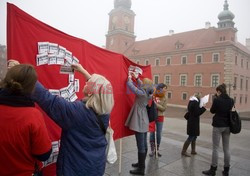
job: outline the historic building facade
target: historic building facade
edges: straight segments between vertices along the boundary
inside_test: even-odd
[[[109,14],[109,28],[106,37],[106,49],[121,53],[125,55],[137,64],[144,65],[152,65],[152,77],[155,84],[162,82],[168,84],[168,91],[167,93],[169,105],[186,107],[190,96],[197,92],[204,94],[214,95],[215,89],[219,84],[224,83],[227,85],[230,96],[235,99],[237,109],[241,111],[250,111],[250,95],[249,91],[250,79],[250,49],[249,51],[250,42],[248,38],[246,41],[246,47],[237,41],[237,30],[233,21],[234,17],[233,13],[229,11],[227,0],[225,0],[223,11],[218,16],[218,27],[211,27],[209,22],[206,23],[205,28],[176,34],[172,30],[168,35],[156,38],[152,38],[147,40],[135,41],[134,28],[135,14],[131,9],[131,0],[114,0],[114,8]],[[212,99],[211,97],[208,107],[211,105]]]
[[[7,53],[6,46],[0,44],[0,81],[2,80],[6,72],[7,67],[6,66],[6,55]]]

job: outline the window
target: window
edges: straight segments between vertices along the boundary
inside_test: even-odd
[[[136,64],[140,64],[140,60],[136,60]]]
[[[194,82],[195,80],[194,85],[198,87],[202,86],[202,75],[201,74],[197,74],[196,76],[195,74]]]
[[[182,100],[187,100],[187,93],[183,92],[182,95]]]
[[[165,75],[165,83],[166,85],[170,85],[171,83],[171,75]]]
[[[158,66],[160,65],[160,60],[158,59],[155,60],[155,65]]]
[[[244,89],[243,88],[243,78],[241,78],[240,81],[240,90]]]
[[[243,69],[243,63],[244,63],[242,58],[241,61],[241,66]]]
[[[180,85],[182,86],[186,86],[187,82],[187,75],[185,74],[181,74],[180,77]]]
[[[149,65],[149,60],[145,60],[145,65]]]
[[[171,58],[169,56],[166,60],[166,65],[170,65],[171,63]]]
[[[217,74],[213,74],[211,77],[211,86],[213,87],[217,87],[219,84],[219,75]]]
[[[237,77],[234,77],[234,84],[233,89],[236,90],[237,88]]]
[[[246,68],[248,69],[248,61],[246,64]]]
[[[218,53],[214,53],[213,56],[213,62],[217,63],[218,61],[219,63],[219,54]]]
[[[159,82],[159,75],[154,75],[154,84],[158,84]]]
[[[240,95],[240,102],[238,103],[242,104],[242,95]]]
[[[167,92],[167,96],[169,100],[170,99],[172,98],[172,92]]]
[[[235,65],[239,64],[238,63],[238,59],[236,54],[235,59]]]
[[[246,91],[248,91],[248,80],[246,78]]]
[[[202,55],[197,55],[196,58],[196,63],[199,63],[197,64],[202,63]]]
[[[182,64],[187,64],[187,57],[186,56],[182,56],[181,63]]]
[[[247,94],[245,97],[245,104],[247,104]]]
[[[234,97],[234,102],[236,105],[237,98],[236,94]]]

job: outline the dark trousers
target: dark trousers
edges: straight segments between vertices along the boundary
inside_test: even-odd
[[[147,149],[147,132],[144,133],[136,132],[135,135],[137,146],[138,152],[141,153],[146,153]]]

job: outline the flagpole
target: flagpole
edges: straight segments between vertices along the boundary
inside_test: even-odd
[[[122,156],[122,138],[120,139],[120,143],[119,156],[119,172],[118,170],[120,176],[121,172],[121,168]]]

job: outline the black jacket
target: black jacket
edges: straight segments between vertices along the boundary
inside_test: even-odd
[[[213,101],[212,107],[211,107],[210,111],[212,114],[216,114],[213,117],[213,119],[212,126],[217,127],[229,127],[229,114],[234,104],[233,98],[232,100],[227,94],[221,94],[220,96],[216,97]]]
[[[188,110],[190,114],[189,113],[189,118],[187,122],[187,134],[191,136],[199,136],[200,134],[200,115],[204,113],[207,110],[204,107],[200,108],[199,106],[199,102],[194,100],[193,101],[189,101],[188,106]]]

